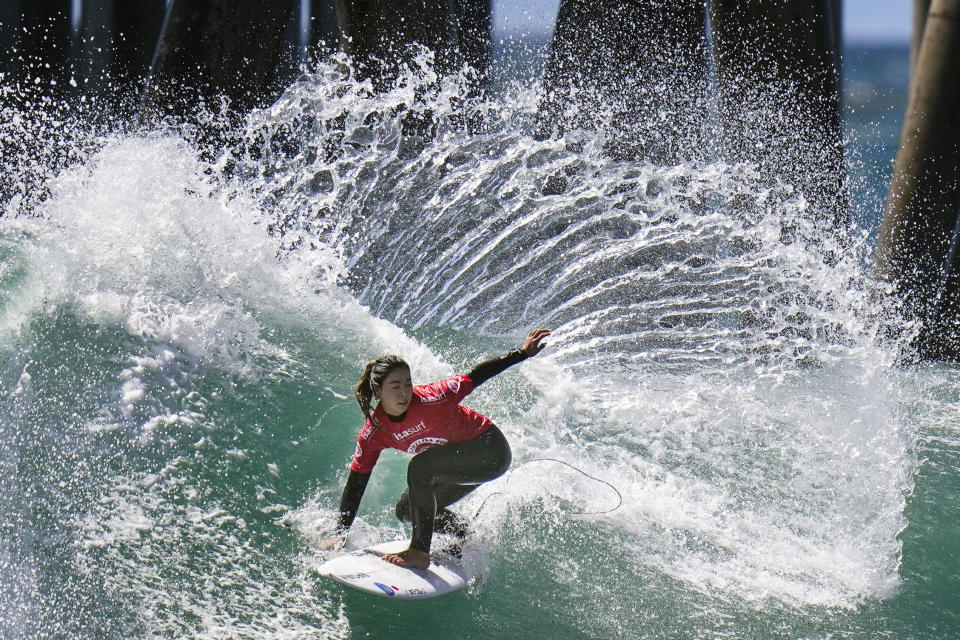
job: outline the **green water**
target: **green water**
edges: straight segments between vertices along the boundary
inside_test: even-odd
[[[86,322],[67,309],[33,319],[5,354],[3,419],[5,450],[5,573],[18,589],[4,595],[18,597],[20,609],[5,608],[18,637],[94,637],[384,637],[420,637],[457,630],[462,637],[487,638],[535,637],[590,638],[751,637],[950,638],[960,629],[957,503],[960,487],[959,444],[952,416],[960,388],[958,371],[942,368],[904,373],[900,381],[915,394],[904,408],[907,421],[917,420],[913,486],[904,508],[905,529],[897,536],[903,546],[894,592],[835,607],[744,595],[716,584],[701,589],[650,564],[650,558],[630,550],[636,535],[658,535],[656,523],[641,523],[635,530],[597,518],[572,518],[547,496],[510,505],[489,532],[490,554],[481,579],[466,591],[435,602],[395,603],[352,592],[311,573],[323,555],[315,546],[328,527],[357,424],[356,408],[327,391],[347,388],[357,363],[301,330],[274,330],[274,345],[290,349],[285,360],[255,379],[175,358],[175,375],[159,374],[145,385],[155,404],[106,428],[104,408],[115,404],[117,384],[132,352],[150,346],[113,327]],[[366,533],[384,538],[402,534],[391,516],[392,501],[402,487],[403,461],[398,454],[379,466],[363,508]],[[141,420],[152,414],[168,416],[145,440]],[[520,380],[512,379],[486,395],[512,397]],[[26,386],[20,378],[23,366],[31,376]],[[670,551],[681,555],[690,541]],[[171,415],[194,416],[177,423]],[[537,480],[549,485],[550,473]]]

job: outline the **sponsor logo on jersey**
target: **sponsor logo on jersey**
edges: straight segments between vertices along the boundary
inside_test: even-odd
[[[444,401],[447,397],[447,387],[442,384],[438,384],[434,385],[430,385],[420,388],[421,392],[420,399],[423,404],[432,404]],[[430,392],[427,392],[428,388]]]
[[[372,425],[368,425],[361,433],[361,438],[364,440],[368,440],[374,431],[374,427]]]
[[[430,437],[426,437],[417,440],[410,444],[407,450],[408,453],[416,454],[421,451],[440,445],[446,444],[449,440],[442,438]]]
[[[400,441],[424,430],[426,427],[423,420],[416,425],[403,430],[399,432],[393,434],[395,440]]]
[[[363,455],[363,451],[358,442],[354,455],[354,460],[359,460],[362,456]]]
[[[458,394],[460,387],[460,382],[458,378],[455,378],[448,381],[448,387],[450,391],[454,394]]]

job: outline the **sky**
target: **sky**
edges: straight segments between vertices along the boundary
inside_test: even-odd
[[[843,0],[844,35],[847,41],[910,41],[913,0]],[[560,0],[494,0],[495,28],[497,32],[512,31],[540,32],[545,28],[553,25]]]
[[[844,0],[844,35],[849,41],[876,40],[892,41],[897,40],[906,42],[911,39],[913,0]]]

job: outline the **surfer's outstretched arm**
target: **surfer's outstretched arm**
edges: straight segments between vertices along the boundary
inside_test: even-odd
[[[361,473],[351,470],[344,488],[340,503],[338,520],[334,536],[324,541],[323,547],[329,550],[340,546],[347,531],[351,526],[355,518],[363,495],[371,474],[367,473]]]
[[[551,333],[546,329],[538,329],[530,332],[524,342],[522,347],[514,349],[505,355],[492,358],[480,363],[473,368],[467,375],[476,387],[515,364],[535,355],[541,351],[545,346],[542,341]]]

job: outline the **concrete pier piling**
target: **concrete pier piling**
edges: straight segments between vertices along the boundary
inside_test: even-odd
[[[4,53],[1,70],[14,82],[28,74],[36,89],[53,96],[80,93],[91,96],[97,95],[115,107],[132,93],[141,90],[155,48],[166,6],[165,0],[101,0],[97,2],[72,2],[68,0],[9,0],[0,4],[0,48]]]
[[[309,54],[315,57],[322,58],[334,53],[339,47],[341,35],[335,3],[330,0],[310,0],[308,7],[307,25],[301,25],[301,28],[306,27],[306,44]]]
[[[710,16],[715,57],[723,155],[729,160],[755,163],[772,179],[789,174],[810,205],[812,216],[825,228],[846,228],[849,218],[845,176],[840,105],[840,53],[839,30],[835,23],[839,12],[831,0],[710,0]]]
[[[572,128],[601,129],[608,136],[608,152],[616,157],[649,159],[656,162],[671,163],[694,156],[702,149],[703,129],[707,116],[707,69],[704,0],[640,0],[624,4],[615,0],[561,0],[544,82],[544,96],[540,105],[536,134],[541,139]]]
[[[3,23],[3,51],[11,55],[4,55],[3,68],[14,83],[29,80],[35,88],[49,95],[60,95],[70,87],[71,67],[77,45],[72,27],[72,4],[70,0],[4,0],[0,19]]]
[[[931,0],[914,0],[913,5],[912,27],[910,57],[911,76],[913,74],[913,70],[916,63],[922,41],[923,33],[925,27],[927,15],[929,11]]]
[[[166,0],[114,0],[112,16],[112,46],[113,58],[111,64],[113,74],[141,86],[146,79],[155,52],[167,6]]]
[[[458,38],[452,4],[442,0],[337,0],[337,13],[343,35],[340,48],[351,55],[358,71],[366,77],[372,78],[376,86],[390,83],[398,72],[400,65],[412,55],[410,48],[419,43],[434,50],[438,70],[447,71],[453,68],[454,52]]]
[[[957,215],[960,208],[960,85],[957,81],[957,71],[960,67],[960,0],[933,0],[927,16],[911,83],[909,100],[898,152],[877,244],[876,265],[878,275],[892,284],[903,305],[906,315],[922,323],[916,345],[921,356],[938,359],[959,359],[960,355],[960,259],[957,255]]]
[[[341,34],[340,48],[352,56],[356,69],[362,76],[371,78],[376,88],[383,88],[391,84],[403,64],[408,63],[416,53],[415,45],[422,45],[434,53],[434,68],[441,74],[453,72],[466,61],[485,79],[489,71],[492,42],[491,37],[491,0],[334,0]]]
[[[0,4],[0,52],[5,53],[0,60],[0,73],[7,77],[11,74],[16,72],[19,67],[14,51],[17,34],[17,28],[20,22],[20,10],[19,1],[9,0]]]
[[[476,73],[476,80],[475,87],[479,90],[485,89],[488,85],[493,56],[493,7],[492,0],[457,0],[458,45],[461,53],[462,62],[471,66]]]
[[[223,96],[229,98],[235,112],[243,112],[257,106],[264,106],[276,98],[296,69],[297,61],[284,59],[287,29],[294,16],[295,0],[171,0],[154,58],[149,81],[144,97],[141,119],[149,119],[170,112],[181,114],[189,113],[200,100],[211,101]]]

